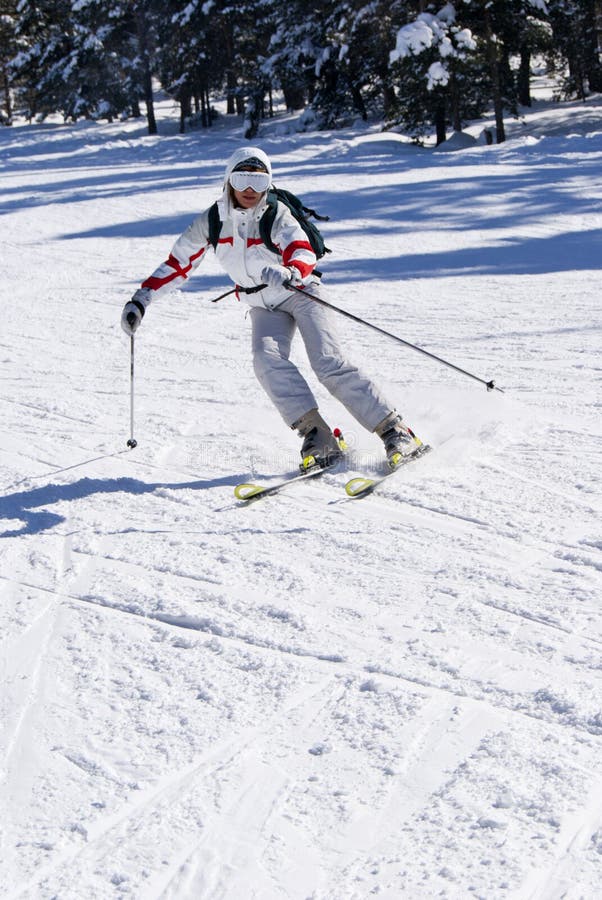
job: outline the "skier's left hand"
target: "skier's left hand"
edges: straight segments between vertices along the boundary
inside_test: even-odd
[[[261,273],[261,277],[263,282],[270,287],[281,287],[290,283],[293,287],[300,287],[303,283],[301,276],[298,270],[295,266],[287,267],[280,265],[266,266]]]

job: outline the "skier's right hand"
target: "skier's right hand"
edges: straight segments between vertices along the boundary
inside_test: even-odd
[[[139,326],[145,313],[146,308],[150,302],[149,293],[147,289],[141,288],[136,291],[129,302],[125,303],[121,318],[121,327],[128,336],[132,336]]]

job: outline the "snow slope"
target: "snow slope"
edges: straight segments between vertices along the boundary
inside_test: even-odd
[[[602,895],[602,662],[600,492],[600,287],[602,216],[602,110],[599,102],[559,107],[542,101],[510,128],[508,143],[439,154],[372,130],[298,135],[279,120],[260,137],[279,178],[332,218],[324,230],[334,253],[323,265],[333,302],[501,386],[494,393],[341,317],[339,330],[351,356],[376,378],[434,452],[390,481],[371,499],[348,501],[341,486],[352,474],[378,471],[380,446],[317,386],[324,414],[343,430],[352,449],[347,470],[242,509],[232,495],[238,481],[276,477],[296,467],[299,438],[286,429],[253,378],[249,358],[249,323],[236,301],[208,302],[229,286],[211,259],[184,291],[151,307],[136,340],[136,450],[129,451],[129,343],[118,326],[122,305],[196,212],[215,198],[226,156],[241,142],[237,123],[179,137],[166,119],[160,138],[144,136],[142,123],[19,126],[0,130],[0,194],[4,280],[0,342],[0,445],[1,799],[0,892],[6,898],[85,900],[126,897],[247,900],[487,898],[592,900]]]

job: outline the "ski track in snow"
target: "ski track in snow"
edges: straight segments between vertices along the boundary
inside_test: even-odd
[[[17,127],[0,131],[0,181],[9,294],[0,349],[0,408],[5,426],[0,448],[0,660],[3,688],[0,704],[0,891],[10,900],[98,900],[133,897],[143,900],[319,900],[508,898],[512,900],[594,900],[601,895],[602,581],[600,474],[599,256],[602,132],[591,132],[591,103],[572,108],[566,135],[556,131],[564,108],[542,105],[505,145],[445,154],[419,150],[390,135],[349,132],[301,136],[268,129],[262,141],[280,177],[333,219],[324,230],[336,253],[324,263],[333,302],[498,383],[506,393],[492,395],[342,319],[339,330],[352,356],[377,378],[434,451],[363,500],[348,500],[342,486],[353,474],[377,471],[380,447],[318,386],[321,407],[351,444],[347,469],[244,507],[232,498],[237,482],[276,478],[296,466],[297,444],[252,379],[245,314],[236,303],[210,305],[225,283],[211,258],[184,292],[152,306],[136,341],[136,450],[124,450],[129,425],[127,347],[118,323],[121,305],[198,209],[212,201],[226,157],[241,141],[228,123],[200,135],[145,137],[139,124]],[[37,261],[24,275],[23,254]],[[292,356],[306,368],[301,347]]]

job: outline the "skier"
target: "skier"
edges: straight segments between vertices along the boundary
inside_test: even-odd
[[[272,180],[271,164],[267,155],[258,147],[242,147],[233,153],[226,165],[223,191],[217,205],[222,225],[215,251],[219,262],[235,284],[246,288],[264,286],[258,291],[245,295],[251,307],[253,364],[257,378],[289,427],[296,430],[303,441],[301,449],[302,467],[330,465],[340,457],[342,452],[332,431],[319,412],[318,404],[307,382],[289,358],[292,340],[296,330],[301,334],[310,363],[319,380],[347,409],[362,426],[382,438],[389,464],[393,467],[401,457],[411,455],[420,444],[374,383],[346,359],[338,344],[329,310],[289,287],[306,288],[320,297],[319,279],[313,272],[317,259],[305,233],[286,205],[279,201],[270,239],[280,250],[277,257],[260,238],[259,221],[266,209],[266,195]],[[183,283],[190,272],[199,265],[210,246],[209,208],[199,215],[176,241],[169,256],[141,286],[124,306],[121,323],[128,336],[136,331],[151,301]]]

